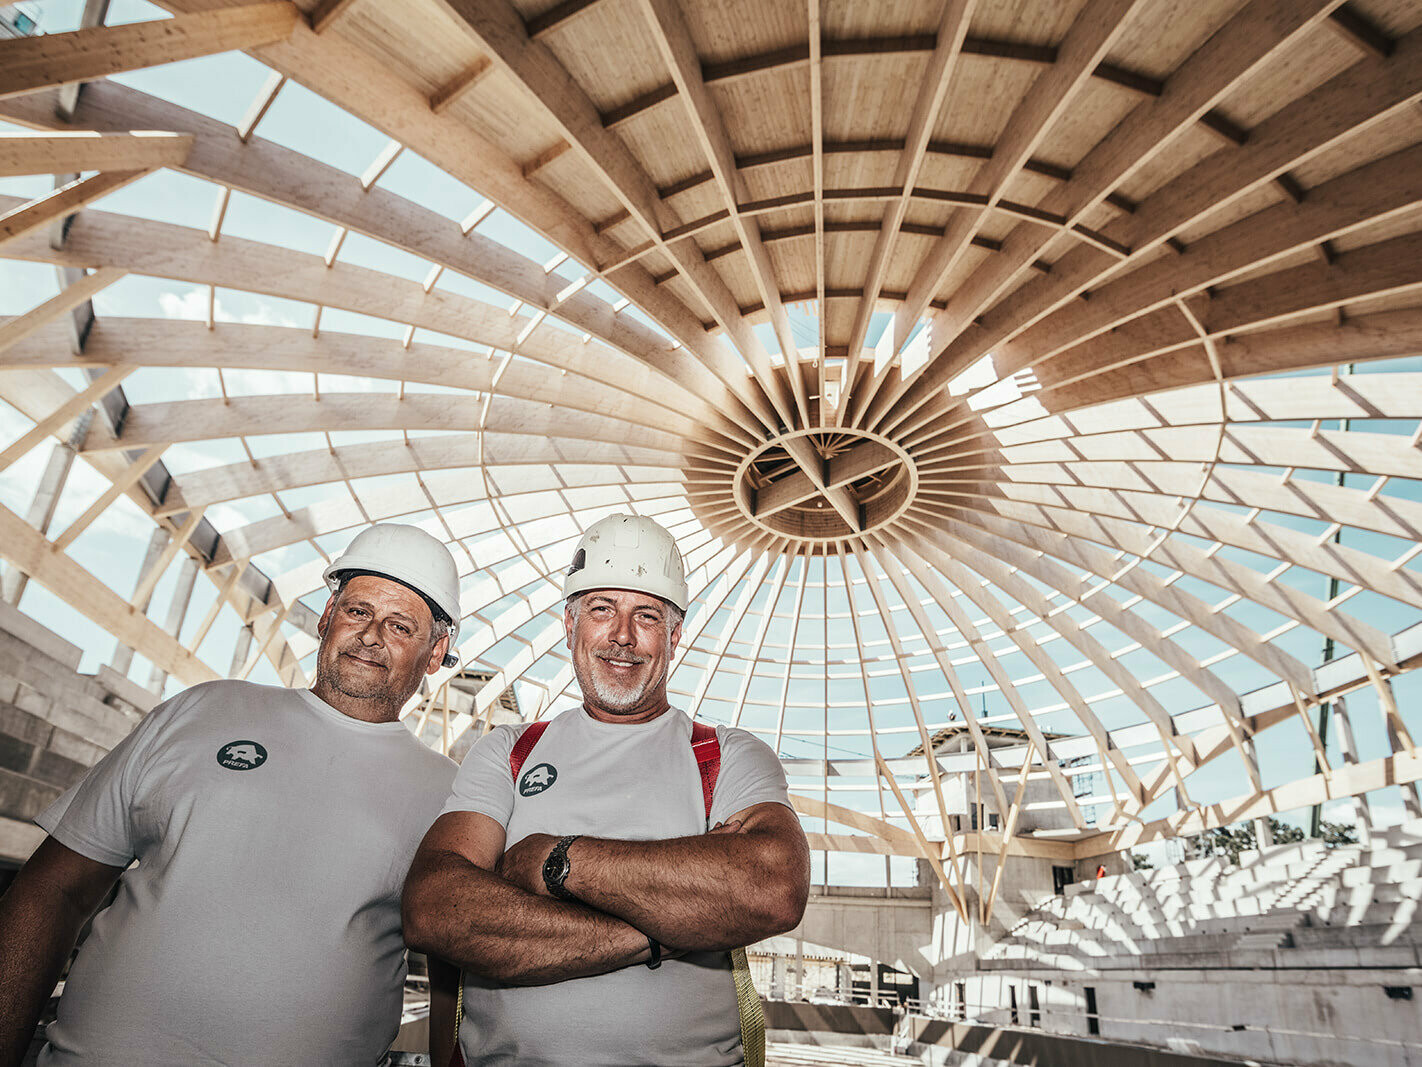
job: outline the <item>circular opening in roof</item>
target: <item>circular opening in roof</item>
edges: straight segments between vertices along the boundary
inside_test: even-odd
[[[878,434],[860,430],[827,427],[784,434],[755,449],[737,468],[734,495],[738,508],[753,524],[779,535],[812,542],[831,542],[868,533],[892,523],[911,503],[919,480],[914,462],[902,447]]]

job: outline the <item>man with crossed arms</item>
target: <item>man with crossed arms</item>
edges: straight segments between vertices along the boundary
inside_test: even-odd
[[[615,514],[588,528],[565,580],[565,631],[584,704],[553,718],[514,779],[509,758],[527,724],[498,727],[469,750],[443,813],[425,836],[405,885],[404,914],[407,943],[464,967],[464,1016],[458,1039],[467,1064],[737,1065],[746,1061],[728,951],[791,929],[800,921],[807,898],[809,869],[807,842],[789,802],[783,769],[772,749],[742,729],[718,728],[721,767],[708,820],[688,716],[668,705],[667,678],[688,600],[683,564],[670,533],[648,518]],[[437,1066],[448,1062],[435,1044]]]

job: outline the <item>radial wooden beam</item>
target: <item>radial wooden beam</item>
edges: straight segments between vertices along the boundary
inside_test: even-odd
[[[867,266],[863,291],[848,338],[844,390],[849,393],[857,378],[861,352],[882,287],[883,280],[919,174],[950,81],[954,72],[977,0],[951,0],[944,4],[937,31],[936,44],[920,82],[908,123],[904,147],[898,158],[893,182],[901,194],[891,201],[881,217],[878,235]],[[836,410],[835,424],[843,424],[846,410],[859,399],[846,397]]]
[[[749,265],[750,272],[781,349],[785,371],[800,418],[799,426],[809,426],[810,419],[803,377],[800,372],[798,348],[780,294],[774,269],[763,242],[758,221],[741,214],[738,204],[750,198],[746,185],[737,168],[732,145],[720,112],[703,79],[701,62],[677,0],[641,0],[641,7],[653,29],[657,46],[691,118],[690,127],[709,163]]]
[[[774,375],[763,347],[740,312],[732,294],[692,241],[668,241],[665,235],[681,222],[658,197],[654,183],[620,137],[605,127],[594,104],[543,43],[529,38],[523,20],[507,0],[478,3],[468,0],[439,0],[497,64],[554,121],[583,162],[597,172],[654,243],[670,257],[755,372],[764,396],[759,396],[734,374],[723,374],[723,381],[771,428],[776,422],[764,400],[768,397],[782,423],[793,424],[782,380]],[[713,348],[715,342],[702,338],[693,342],[699,350]]]
[[[106,77],[113,74],[224,52],[263,45],[287,39],[297,23],[299,12],[292,3],[281,2],[252,4],[178,16],[170,19],[100,27],[0,41],[0,98]]]
[[[181,164],[191,148],[193,137],[176,133],[144,131],[117,133],[77,131],[48,134],[0,133],[0,177],[37,174],[62,174],[86,171],[145,170]]]
[[[1016,173],[1081,90],[1140,6],[1140,0],[1090,0],[1076,17],[1057,51],[1057,62],[1039,75],[998,136],[992,155],[975,176],[969,192],[986,197],[985,207],[990,207],[1005,194],[1007,181]],[[901,311],[895,315],[894,328],[894,351],[898,351],[984,220],[987,213],[958,210],[950,221],[948,231],[919,267]]]
[[[1300,38],[1311,33],[1340,0],[1252,0],[1169,75],[1158,98],[1134,109],[1073,168],[1070,180],[1044,198],[1041,207],[1074,223],[1171,144],[1172,140],[1211,110],[1237,83],[1296,46]],[[933,317],[936,347],[941,349],[1028,272],[1052,235],[1031,225],[1018,225],[1003,244],[1002,255],[992,257],[950,296],[947,308]]]
[[[1216,152],[1161,186],[1107,232],[1130,249],[1132,259],[1148,255],[1173,235],[1272,180],[1279,173],[1306,161],[1358,130],[1369,127],[1422,97],[1422,33],[1421,29],[1400,40],[1396,51],[1386,60],[1363,60],[1288,104],[1253,129],[1246,145]],[[987,352],[1051,314],[1097,282],[1104,272],[1119,270],[1122,261],[1087,247],[1063,255],[1053,266],[1052,275],[1029,280],[1009,299],[980,314],[980,323],[942,340],[946,347],[934,345],[932,364],[916,379],[878,396],[868,423],[880,422],[892,403],[897,416],[907,414]],[[1334,192],[1320,188],[1311,199],[1316,203]]]

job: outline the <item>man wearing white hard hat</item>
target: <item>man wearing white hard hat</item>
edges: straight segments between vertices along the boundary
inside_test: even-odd
[[[312,690],[291,690],[232,680],[203,683],[161,703],[75,787],[35,820],[49,833],[0,903],[0,1065],[17,1064],[83,923],[118,881],[116,900],[97,916],[73,966],[40,1065],[375,1065],[382,1061],[399,1028],[406,968],[399,909],[402,882],[417,843],[439,811],[456,770],[452,761],[421,744],[397,718],[404,704],[448,656],[460,617],[457,567],[444,543],[413,526],[383,525],[363,530],[324,574],[332,594],[317,627],[321,638]]]
[[[764,1026],[740,947],[795,927],[808,893],[808,851],[776,753],[745,730],[699,725],[668,702],[667,677],[689,600],[682,559],[670,534],[649,518],[616,514],[590,526],[575,552],[564,583],[566,640],[584,703],[544,722],[499,727],[475,744],[466,757],[443,812],[421,844],[404,891],[405,935],[411,945],[445,958],[465,969],[459,1049],[466,1064],[730,1065],[763,1063]]]

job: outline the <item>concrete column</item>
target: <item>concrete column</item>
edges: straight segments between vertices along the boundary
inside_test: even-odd
[[[1344,765],[1354,765],[1359,762],[1356,744],[1345,698],[1340,697],[1332,702],[1332,714],[1337,736],[1338,746]],[[1369,802],[1366,796],[1361,794],[1353,798],[1356,828],[1359,842],[1366,847],[1371,845],[1373,827]]]
[[[1376,688],[1378,689],[1379,711],[1384,720],[1390,755],[1395,755],[1407,749],[1398,733],[1394,718],[1389,714],[1384,702],[1385,698],[1396,707],[1395,693],[1389,679],[1384,678],[1376,680]],[[1399,786],[1405,812],[1408,819],[1422,818],[1422,795],[1418,795],[1418,784],[1414,782]]]
[[[184,558],[170,602],[165,628],[175,639],[179,638],[193,590],[198,570],[198,561],[193,557],[189,556]],[[164,685],[167,679],[167,673],[155,664],[151,671],[148,688],[161,696]]]
[[[168,532],[160,527],[155,529],[152,535],[135,583],[135,591],[141,586],[152,569],[157,563],[169,539]],[[127,676],[134,655],[133,650],[120,642],[117,646],[111,665],[117,673]],[[133,606],[136,611],[146,613],[151,597],[151,593]]]
[[[228,677],[237,677],[245,665],[253,640],[253,630],[251,624],[246,624],[239,632],[234,647],[233,657],[228,673]]]
[[[1255,833],[1256,848],[1260,849],[1271,847],[1274,843],[1273,833],[1267,816],[1252,820]],[[1259,772],[1259,766],[1256,747],[1252,738],[1246,738],[1241,746],[1243,757],[1256,777]]]
[[[804,987],[804,960],[803,956],[804,948],[803,938],[796,937],[796,960],[795,971],[796,995],[802,998],[808,995]]]
[[[1416,781],[1399,786],[1404,808],[1408,819],[1417,819],[1422,818],[1422,795],[1420,795]],[[1393,754],[1405,751],[1405,747],[1397,733],[1396,728],[1390,717],[1387,721],[1387,733],[1390,749]]]
[[[874,1007],[878,1003],[880,994],[879,977],[879,963],[877,959],[870,962],[870,1005]]]
[[[60,442],[54,445],[26,517],[28,523],[42,534],[47,534],[76,454],[75,449],[68,444]],[[0,598],[17,607],[28,583],[28,576],[12,565],[7,570],[0,588]]]

